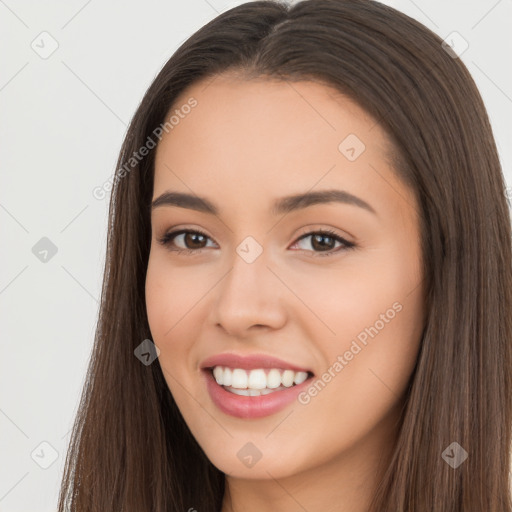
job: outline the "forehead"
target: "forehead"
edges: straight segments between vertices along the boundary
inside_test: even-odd
[[[186,114],[174,119],[180,121],[172,128],[173,138],[164,136],[165,141],[160,147],[169,144],[177,146],[194,131],[202,139],[194,141],[203,147],[210,142],[218,142],[219,138],[229,137],[230,144],[222,145],[223,153],[242,145],[246,150],[253,146],[255,154],[262,154],[256,143],[264,144],[267,154],[271,149],[274,156],[287,153],[291,148],[307,150],[310,145],[302,147],[302,142],[324,140],[326,145],[331,144],[338,152],[338,144],[348,135],[356,136],[365,143],[367,150],[379,149],[384,153],[388,144],[386,136],[372,117],[349,98],[330,86],[310,81],[288,82],[272,79],[244,79],[228,74],[206,79],[192,85],[177,98],[169,112],[168,117],[187,104],[193,97],[198,104]]]
[[[400,187],[394,176],[387,159],[387,153],[390,148],[386,135],[372,117],[355,103],[331,87],[315,82],[288,82],[258,79],[246,80],[225,74],[195,83],[178,97],[168,115],[178,114],[179,120],[164,136],[156,148],[154,198],[169,189],[206,196],[222,196],[221,201],[231,201],[240,207],[248,206],[251,199],[270,204],[274,198],[317,188],[342,188],[371,198],[373,188],[386,181]],[[191,109],[180,109],[193,98],[198,103]]]

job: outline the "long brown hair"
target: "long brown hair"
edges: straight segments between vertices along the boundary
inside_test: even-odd
[[[416,512],[512,512],[510,481],[512,410],[512,267],[510,214],[505,194],[505,184],[488,115],[474,82],[462,61],[443,47],[441,38],[415,20],[391,8],[370,0],[307,0],[291,5],[270,1],[249,2],[220,14],[185,41],[160,71],[143,98],[133,118],[120,152],[110,203],[108,241],[100,311],[91,360],[67,455],[58,509],[80,512],[219,511],[225,487],[224,475],[206,457],[186,425],[165,382],[158,360],[146,367],[133,354],[144,339],[151,339],[145,307],[145,278],[151,239],[150,206],[153,191],[154,151],[128,164],[164,122],[176,99],[189,85],[230,70],[249,78],[270,77],[289,81],[314,80],[337,88],[371,114],[386,131],[393,146],[395,173],[416,193],[420,213],[427,319],[416,366],[412,375],[392,459],[374,495],[371,511]],[[467,452],[468,458],[456,468],[445,461],[455,442]]]

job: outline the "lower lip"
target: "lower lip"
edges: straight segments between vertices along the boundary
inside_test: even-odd
[[[296,399],[298,394],[310,385],[312,377],[310,377],[300,384],[292,386],[285,390],[278,391],[265,395],[251,397],[238,395],[225,390],[222,386],[218,385],[213,376],[211,370],[203,370],[206,380],[206,385],[211,398],[217,407],[223,412],[229,415],[241,418],[258,418],[268,416],[281,410]]]

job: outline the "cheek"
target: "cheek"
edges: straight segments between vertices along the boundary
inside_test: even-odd
[[[185,364],[189,350],[186,340],[193,338],[194,334],[193,329],[191,304],[195,304],[193,287],[185,283],[178,270],[172,269],[170,265],[165,263],[160,255],[154,256],[150,255],[146,277],[145,290],[146,309],[152,340],[160,351],[159,358],[159,363],[165,378],[171,391],[175,388],[175,380],[171,377],[176,377],[181,381],[186,377]]]
[[[415,300],[404,302],[400,311],[393,310],[394,317],[386,322],[381,320],[382,324],[374,321],[375,313],[387,310],[376,305],[359,312],[357,320],[362,326],[352,337],[345,335],[346,327],[356,321],[348,310],[348,304],[343,305],[346,309],[340,316],[335,328],[342,334],[324,345],[327,364],[322,373],[318,375],[303,397],[295,418],[310,426],[305,431],[321,432],[314,457],[327,458],[333,451],[339,453],[356,444],[371,433],[379,431],[384,436],[389,436],[391,442],[401,404],[417,358],[420,336],[413,319],[418,315]],[[385,299],[382,304],[387,305]]]
[[[402,402],[416,362],[420,340],[411,337],[407,324],[398,316],[406,313],[405,308],[396,318],[374,337],[369,336],[366,344],[356,341],[360,348],[350,350],[350,361],[344,351],[337,351],[342,358],[339,366],[334,365],[319,378],[322,384],[318,386],[320,390],[307,407],[311,407],[311,411],[329,411],[332,440],[337,434],[345,446],[350,446],[376,429],[382,428],[390,434],[394,428],[393,424],[397,420],[398,408]],[[332,359],[336,361],[334,353]]]
[[[156,341],[163,342],[169,341],[176,337],[176,333],[183,330],[183,326],[189,323],[194,314],[194,306],[205,292],[198,279],[191,275],[188,275],[187,271],[171,265],[162,254],[158,253],[150,253],[145,285],[145,297],[148,320],[152,334]]]
[[[337,265],[287,275],[287,281],[296,294],[307,306],[311,313],[306,315],[303,326],[307,330],[309,339],[323,339],[328,347],[343,347],[357,336],[364,342],[366,330],[375,324],[380,332],[384,326],[387,331],[389,323],[394,323],[395,317],[407,315],[396,311],[405,307],[406,303],[411,301],[412,293],[420,278],[405,269],[406,261],[401,268],[394,263],[390,253],[386,255],[383,250],[373,254],[347,257]]]
[[[331,410],[336,423],[348,438],[355,432],[361,433],[372,428],[386,416],[403,396],[417,359],[423,324],[423,307],[419,268],[413,260],[408,260],[390,251],[387,256],[383,253],[364,264],[359,270],[351,269],[338,278],[322,284],[333,291],[330,301],[324,300],[329,309],[324,311],[325,317],[330,319],[332,328],[336,333],[324,346],[328,361],[325,373],[320,375],[319,392],[311,401],[317,400],[315,407]]]
[[[170,266],[161,260],[160,256],[155,257],[150,255],[145,286],[145,296],[148,321],[152,340],[160,351],[158,361],[168,387],[178,405],[182,402],[180,398],[180,390],[183,385],[187,386],[187,379],[189,375],[185,362],[189,351],[186,341],[193,333],[189,332],[193,328],[188,322],[189,320],[184,309],[188,300],[183,296],[188,289],[180,284],[179,273],[175,271],[170,272]]]
[[[325,373],[319,375],[318,394],[312,401],[316,400],[319,407],[331,407],[333,403],[340,404],[338,421],[349,424],[357,431],[366,421],[368,426],[386,413],[404,392],[417,358],[423,325],[423,307],[419,266],[413,256],[404,252],[400,254],[391,245],[378,251],[368,251],[366,255],[352,260],[346,259],[343,268],[325,274],[317,273],[305,282],[303,292],[308,298],[308,305],[329,329],[318,329],[322,326],[315,317],[304,327],[310,330],[308,334],[322,350],[325,362]],[[346,411],[352,411],[347,418]]]

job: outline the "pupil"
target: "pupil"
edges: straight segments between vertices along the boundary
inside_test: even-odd
[[[188,233],[187,235],[188,237],[192,237],[194,239],[200,238],[204,238],[204,236],[200,234],[194,233]],[[192,245],[194,246],[194,242]],[[198,241],[196,240],[195,240],[196,242]],[[188,243],[187,244],[188,246]]]
[[[312,244],[315,249],[319,248],[322,249],[326,249],[324,248],[330,249],[332,244],[333,238],[327,235],[316,234],[313,238]],[[327,239],[331,241],[331,244],[319,244],[317,247],[317,243],[319,239]]]

